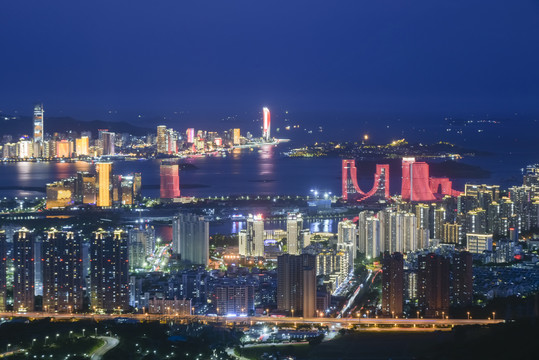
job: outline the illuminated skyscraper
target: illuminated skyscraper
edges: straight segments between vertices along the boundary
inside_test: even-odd
[[[187,138],[187,142],[190,143],[194,143],[195,139],[195,129],[193,128],[188,128],[186,132]]]
[[[241,144],[240,140],[241,138],[240,129],[238,128],[234,128],[233,131],[233,145],[239,145]]]
[[[4,230],[0,230],[0,312],[6,311],[7,289],[6,285],[7,279],[6,280],[7,260],[7,249],[6,234]]]
[[[102,162],[100,163],[96,163],[97,181],[97,206],[102,207],[108,207],[112,206],[112,163],[108,162]]]
[[[160,167],[160,195],[161,201],[170,202],[180,198],[180,187],[179,168],[177,164],[168,164],[162,163]]]
[[[13,240],[13,260],[14,270],[13,293],[13,308],[15,312],[24,311],[34,311],[35,282],[34,259],[34,236],[29,230],[23,228],[15,232]]]
[[[73,150],[73,144],[71,141],[67,140],[61,140],[56,142],[56,157],[61,158],[70,158]]]
[[[45,233],[42,245],[43,292],[43,310],[49,312],[69,312],[81,310],[83,303],[83,283],[82,260],[82,249],[81,240],[72,232],[59,231],[55,229],[51,229]]]
[[[262,215],[254,215],[254,216],[250,214],[247,220],[247,247],[249,251],[249,255],[259,257],[263,257],[265,253],[264,252],[264,221]]]
[[[358,178],[357,169],[355,164],[355,160],[347,159],[342,159],[342,194],[343,200],[352,201],[364,201],[369,199],[379,201],[384,200],[389,198],[389,165],[385,164],[377,164],[374,176],[374,183],[372,188],[367,193],[361,190],[358,184]]]
[[[166,126],[162,125],[158,126],[157,127],[157,153],[162,154],[168,153],[167,152],[167,130]]]
[[[179,214],[173,221],[173,250],[181,255],[181,259],[189,264],[208,265],[209,259],[209,222],[205,220],[203,216],[199,216],[192,214]]]
[[[173,154],[177,153],[177,135],[172,128],[168,128],[166,133],[167,135],[166,140],[167,138],[167,153],[169,154]]]
[[[301,213],[289,213],[287,219],[287,239],[288,253],[293,255],[297,255],[301,254],[302,250],[301,243],[302,245],[302,235],[301,231],[303,228],[303,219]]]
[[[104,131],[102,133],[101,131],[102,139],[103,155],[107,156],[108,155],[115,155],[115,132]]]
[[[76,144],[75,149],[77,156],[85,156],[89,155],[89,138],[86,136],[82,136],[81,138],[77,138],[75,141]]]
[[[344,220],[338,223],[338,230],[337,249],[347,252],[349,261],[349,268],[353,265],[355,257],[356,259],[357,241],[357,234],[358,230],[355,225],[351,220]]]
[[[44,115],[43,104],[36,104],[34,107],[33,123],[34,135],[34,143],[36,147],[34,151],[36,157],[41,156],[42,146],[44,138]]]
[[[93,235],[90,245],[90,277],[91,281],[90,294],[90,301],[93,309],[101,309],[110,311],[115,310],[127,310],[129,303],[128,244],[127,233],[122,230],[115,230],[112,234],[99,228]]]
[[[263,107],[263,132],[262,137],[265,141],[269,142],[271,138],[271,118],[270,111],[267,107]]]

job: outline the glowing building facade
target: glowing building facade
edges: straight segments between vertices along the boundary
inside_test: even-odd
[[[188,128],[186,131],[187,138],[187,142],[190,143],[194,143],[195,139],[195,129],[193,128]]]
[[[97,206],[104,207],[108,207],[112,206],[112,163],[108,162],[96,163],[97,181]]]
[[[265,141],[270,141],[271,137],[271,116],[270,111],[267,107],[263,107],[263,132],[262,136]]]
[[[160,197],[162,201],[172,201],[176,199],[180,198],[180,188],[179,169],[178,165],[174,164],[161,164],[160,169]]]
[[[42,143],[44,139],[44,115],[43,104],[36,104],[34,107],[33,122],[34,128],[33,126],[34,132],[34,143],[38,144],[42,144]]]
[[[452,182],[447,178],[434,178],[430,177],[429,166],[426,162],[416,162],[414,158],[403,158],[402,163],[402,176],[401,195],[403,200],[418,202],[425,202],[438,200],[447,195],[456,197],[461,193],[452,189]]]
[[[376,200],[378,201],[387,199],[390,197],[389,190],[389,165],[385,164],[377,164],[374,176],[374,183],[372,188],[367,193],[361,190],[358,184],[358,180],[357,169],[355,164],[355,160],[342,159],[342,198],[346,201],[355,201]]]

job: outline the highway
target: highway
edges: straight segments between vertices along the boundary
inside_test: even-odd
[[[118,339],[112,337],[100,336],[97,338],[100,339],[104,341],[104,343],[102,346],[95,350],[91,356],[91,360],[101,360],[104,355],[109,351],[118,345],[119,341]]]
[[[346,327],[354,325],[376,326],[380,325],[385,326],[405,326],[443,327],[465,325],[490,325],[506,322],[502,319],[470,319],[432,318],[428,319],[418,318],[337,318],[315,317],[310,318],[294,317],[270,317],[266,316],[250,317],[222,317],[197,315],[151,314],[124,314],[120,315],[106,314],[74,314],[64,313],[60,314],[52,313],[35,312],[29,313],[0,313],[0,318],[4,318],[23,317],[31,319],[53,318],[59,320],[89,320],[100,321],[113,320],[119,318],[128,318],[142,321],[199,321],[211,323],[220,323],[225,325],[240,324],[248,325],[257,323],[280,324],[287,324],[308,323],[326,325],[335,325],[341,327]]]

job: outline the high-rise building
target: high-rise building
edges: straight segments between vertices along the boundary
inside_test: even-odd
[[[437,317],[441,317],[448,314],[450,299],[450,264],[448,259],[440,255],[429,253],[431,254],[420,255],[418,259],[418,305],[421,310],[423,315],[430,318]]]
[[[493,234],[467,234],[466,237],[467,247],[467,251],[473,254],[481,254],[485,251],[492,251],[493,238]]]
[[[13,293],[13,307],[14,311],[19,312],[34,311],[35,282],[34,256],[34,236],[27,228],[22,228],[15,232],[13,239],[13,259],[14,270]]]
[[[403,311],[404,279],[404,272],[403,267],[404,261],[401,253],[395,253],[391,255],[389,252],[385,252],[382,261],[382,309],[384,316],[402,317]]]
[[[87,136],[83,136],[75,139],[75,145],[76,143],[75,150],[77,156],[88,156],[89,154],[89,139]]]
[[[265,141],[269,142],[271,138],[271,118],[270,111],[267,107],[263,107],[263,132],[262,137]]]
[[[314,255],[303,254],[301,255],[293,255],[285,254],[278,257],[277,270],[277,306],[278,310],[285,311],[293,316],[314,317],[316,309],[316,259]]]
[[[112,234],[102,229],[99,229],[93,233],[90,245],[90,280],[91,285],[90,290],[90,299],[91,305],[94,311],[101,310],[111,311],[122,310],[127,310],[129,303],[128,242],[127,233],[122,230],[115,230]]]
[[[57,208],[63,208],[73,204],[75,197],[75,189],[76,181],[71,178],[57,181],[53,183],[46,185],[46,209]]]
[[[76,191],[76,201],[79,203],[96,205],[97,201],[97,192],[96,175],[88,172],[77,172]]]
[[[264,233],[264,221],[262,215],[253,215],[249,214],[247,221],[247,226],[246,233],[247,237],[246,242],[248,251],[248,255],[258,257],[264,257],[264,242],[265,238]]]
[[[338,229],[337,246],[338,250],[342,250],[348,252],[349,266],[349,270],[353,268],[354,261],[356,257],[357,245],[357,229],[354,223],[350,220],[344,220],[338,223]]]
[[[36,148],[34,151],[36,157],[41,156],[43,143],[44,139],[44,113],[43,104],[37,104],[34,106],[33,123],[34,134],[33,138]]]
[[[378,218],[374,216],[369,216],[371,217],[366,218],[365,225],[365,243],[366,245],[365,254],[368,259],[372,259],[379,256],[381,252],[381,229],[380,222]]]
[[[101,162],[96,164],[97,182],[97,206],[102,207],[108,207],[112,206],[113,195],[112,192],[112,162]]]
[[[301,254],[302,249],[301,245],[302,241],[301,236],[302,236],[301,231],[303,228],[303,219],[301,213],[289,213],[287,217],[287,239],[288,253],[293,255],[297,255]]]
[[[134,228],[129,230],[129,260],[130,270],[141,269],[145,268],[146,258],[152,255],[155,249],[156,239],[154,227],[147,227],[145,228]]]
[[[161,154],[165,154],[168,152],[167,149],[168,144],[167,143],[167,127],[163,125],[159,125],[161,126],[157,126],[157,153]]]
[[[433,228],[434,228],[433,238],[438,240],[442,239],[443,233],[443,225],[446,221],[446,211],[444,208],[440,207],[441,208],[437,208],[434,212],[434,224]]]
[[[241,136],[240,129],[238,128],[234,128],[233,131],[233,144],[234,146],[241,145]]]
[[[451,304],[462,306],[471,304],[473,299],[473,258],[471,253],[466,251],[461,251],[453,255],[451,266]]]
[[[443,232],[442,239],[441,239],[443,243],[452,244],[457,244],[457,245],[461,244],[462,234],[462,226],[459,224],[444,223],[443,226]]]
[[[245,284],[225,283],[216,285],[214,289],[215,304],[217,315],[227,315],[231,314],[238,315],[248,315],[254,311],[254,286]]]
[[[65,232],[52,229],[45,232],[42,243],[42,261],[43,283],[43,310],[49,312],[73,312],[82,310],[83,302],[83,283],[82,246],[80,238],[72,232],[69,231]]]
[[[6,269],[7,271],[7,248],[6,233],[4,230],[0,230],[0,312],[6,312],[7,294],[7,277],[6,279],[7,274]]]
[[[355,160],[343,159],[341,171],[342,177],[342,196],[343,200],[352,201],[364,201],[369,200],[384,201],[389,198],[389,165],[385,164],[377,164],[374,179],[373,187],[367,192],[362,191],[359,187],[357,169],[355,164]]]
[[[56,157],[61,158],[70,158],[72,155],[73,149],[73,145],[72,141],[66,140],[65,139],[56,142]]]
[[[111,155],[115,155],[115,132],[104,131],[102,132],[101,133],[102,139],[102,144],[103,153],[101,153],[105,156]]]
[[[187,143],[194,143],[195,141],[195,129],[193,128],[188,128],[186,131],[187,139]]]
[[[204,217],[192,214],[180,214],[173,219],[173,251],[180,254],[182,260],[190,264],[208,265],[209,261],[209,222],[204,219]]]
[[[172,202],[176,199],[180,199],[180,187],[179,168],[177,164],[168,164],[162,163],[160,167],[160,197],[161,201],[168,202]]]
[[[416,201],[433,201],[435,198],[429,186],[429,165],[424,162],[416,162],[414,158],[403,158],[402,165],[402,185],[401,194],[403,200]]]

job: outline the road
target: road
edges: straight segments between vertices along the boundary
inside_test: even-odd
[[[24,317],[29,319],[52,318],[56,319],[89,320],[99,321],[108,320],[113,320],[120,317],[134,319],[141,321],[199,321],[211,323],[222,323],[226,325],[233,324],[252,324],[256,323],[281,324],[312,323],[326,325],[333,325],[341,327],[346,327],[352,325],[372,325],[411,326],[415,325],[420,326],[447,326],[470,325],[490,325],[506,322],[502,319],[474,319],[430,318],[426,319],[420,318],[337,318],[315,317],[310,318],[296,317],[270,317],[266,316],[252,317],[215,317],[195,315],[176,315],[172,314],[168,315],[152,314],[124,314],[120,315],[108,314],[74,314],[64,313],[60,314],[39,312],[25,313],[20,314],[8,312],[9,313],[0,313],[0,318]]]
[[[118,345],[119,341],[118,339],[112,337],[100,336],[96,338],[103,340],[104,344],[96,350],[95,350],[91,356],[91,360],[101,360],[104,355],[109,351]]]

